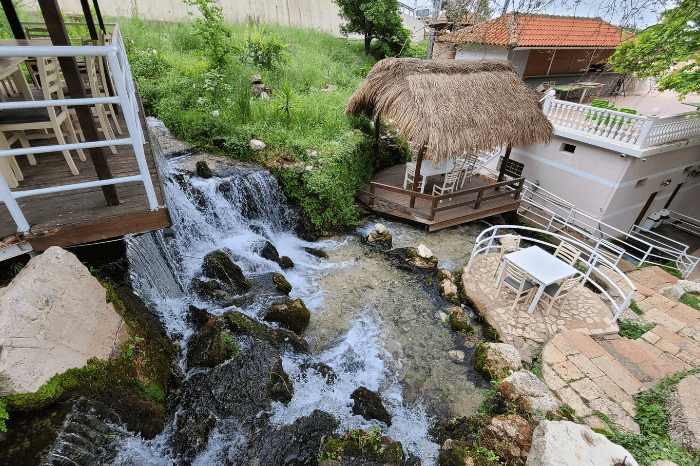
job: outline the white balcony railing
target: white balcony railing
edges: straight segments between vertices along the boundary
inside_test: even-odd
[[[566,132],[587,142],[597,141],[627,148],[636,149],[633,153],[637,155],[641,150],[678,141],[700,138],[700,112],[696,111],[673,115],[659,117],[654,114],[646,116],[631,115],[627,113],[583,105],[578,103],[558,100],[548,96],[544,100],[543,110],[554,126],[556,130]]]
[[[132,145],[140,174],[109,179],[54,186],[37,189],[18,191],[11,191],[5,179],[0,175],[0,201],[6,205],[20,233],[28,232],[30,227],[16,199],[32,196],[133,182],[143,182],[150,209],[156,211],[159,207],[144,151],[144,134],[139,118],[139,106],[122,38],[117,25],[112,33],[111,45],[97,46],[8,46],[0,47],[0,56],[9,57],[60,57],[101,56],[106,57],[115,86],[115,96],[72,99],[4,102],[0,103],[0,110],[4,109],[105,104],[117,104],[121,107],[128,130],[128,137],[86,142],[14,149],[0,151],[0,157],[12,156],[111,146]]]

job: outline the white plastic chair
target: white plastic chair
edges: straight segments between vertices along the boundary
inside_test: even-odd
[[[504,284],[509,288],[516,293],[516,297],[510,310],[514,310],[519,301],[523,300],[530,301],[533,293],[536,289],[536,285],[529,281],[525,272],[521,269],[506,260],[504,266],[504,270],[499,284],[497,288],[497,293],[496,297],[498,297]]]
[[[521,239],[521,237],[516,235],[505,235],[500,239],[501,247],[499,253],[499,265],[503,260],[503,259],[507,252],[511,252],[518,251]],[[500,268],[500,264],[493,275],[496,276]]]
[[[453,193],[456,186],[458,182],[461,172],[460,168],[455,167],[453,170],[446,174],[444,179],[442,183],[436,183],[433,187],[432,196],[441,195]]]
[[[566,242],[562,241],[558,246],[554,254],[554,256],[560,259],[569,265],[574,266],[578,259],[581,253],[581,251]]]
[[[415,168],[407,163],[406,168],[404,183],[403,188],[406,189],[408,184],[410,190],[412,189],[415,179]],[[420,175],[422,179],[421,186],[421,192],[423,192],[425,188],[427,177]]]
[[[548,305],[544,313],[547,317],[549,315],[553,306],[556,301],[561,300],[558,312],[561,313],[564,304],[571,294],[573,288],[580,284],[581,280],[581,275],[564,280],[561,284],[554,283],[545,287],[538,303],[544,303],[548,302]]]

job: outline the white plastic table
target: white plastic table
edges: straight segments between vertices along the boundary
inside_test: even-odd
[[[532,314],[546,286],[561,280],[574,276],[578,270],[547,252],[537,246],[533,246],[505,255],[503,258],[526,272],[529,277],[533,279],[539,286],[534,298],[528,310],[529,313]],[[505,262],[501,268],[499,279],[497,283],[501,283]]]

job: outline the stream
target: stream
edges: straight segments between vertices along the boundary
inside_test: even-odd
[[[203,256],[215,250],[226,250],[251,283],[273,272],[282,273],[293,288],[289,297],[302,299],[311,312],[310,324],[303,336],[310,346],[310,355],[280,348],[281,364],[294,385],[294,395],[289,402],[272,401],[268,409],[256,414],[265,418],[252,429],[234,415],[226,417],[217,412],[205,437],[206,443],[193,452],[184,453],[178,445],[178,423],[193,403],[180,395],[163,432],[150,441],[126,432],[120,438],[115,465],[248,464],[254,448],[276,448],[272,445],[257,447],[250,434],[262,430],[279,432],[319,410],[331,415],[337,422],[336,433],[375,427],[401,444],[414,463],[435,465],[439,447],[427,432],[435,422],[476,413],[488,384],[473,370],[474,347],[483,337],[478,326],[475,335],[456,335],[445,321],[451,305],[438,296],[435,275],[421,274],[396,265],[386,253],[369,247],[363,238],[381,221],[393,235],[394,248],[426,244],[440,260],[440,266],[456,271],[465,264],[475,238],[489,224],[478,222],[427,235],[423,229],[377,217],[366,218],[356,231],[311,243],[298,237],[299,215],[288,203],[275,178],[260,166],[202,154],[173,139],[160,121],[148,119],[163,175],[173,228],[126,237],[130,277],[135,291],[161,320],[169,337],[181,346],[183,357],[179,364],[185,376],[183,387],[194,386],[229,362],[214,369],[193,368],[186,372],[187,341],[194,331],[187,317],[191,304],[217,316],[233,309],[257,320],[278,296],[261,291],[238,305],[216,305],[192,293],[190,283],[201,276]],[[392,419],[391,426],[353,414],[350,394],[361,386],[378,392]],[[278,264],[259,256],[266,241],[294,262],[294,268],[282,270]],[[205,159],[216,176],[207,180],[194,175],[194,161]],[[301,369],[322,362],[335,372],[335,383],[329,383],[320,373]],[[240,342],[242,356],[258,347],[244,339]]]

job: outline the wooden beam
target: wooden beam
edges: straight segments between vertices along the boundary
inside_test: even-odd
[[[39,5],[52,42],[54,46],[71,45],[70,41],[57,0],[39,0]],[[60,57],[59,62],[67,86],[72,98],[87,98],[86,91],[75,57]],[[86,141],[99,141],[98,132],[89,106],[75,106],[77,116]],[[104,147],[88,149],[91,158],[99,180],[113,179],[105,154]],[[116,206],[120,203],[115,184],[101,187],[108,206]]]
[[[419,150],[417,157],[416,165],[415,170],[414,181],[412,191],[419,191],[420,181],[421,177],[420,172],[422,165],[423,158],[426,146],[424,143]],[[415,204],[415,196],[411,196],[409,207],[414,208]]]
[[[95,26],[90,7],[88,0],[81,0],[81,5],[83,10],[84,16],[91,39],[95,41],[99,39]]]
[[[106,34],[106,30],[100,10],[99,5],[97,0],[93,0],[93,4],[98,21],[100,28],[104,34]]]
[[[497,182],[501,182],[505,179],[506,171],[507,173],[506,167],[510,159],[511,151],[511,146],[512,145],[508,144],[503,158],[501,164],[499,175],[497,181]],[[496,190],[500,189],[501,188],[497,187]]]
[[[26,39],[26,36],[20,22],[15,9],[14,4],[12,0],[1,0],[2,6],[15,39]]]

